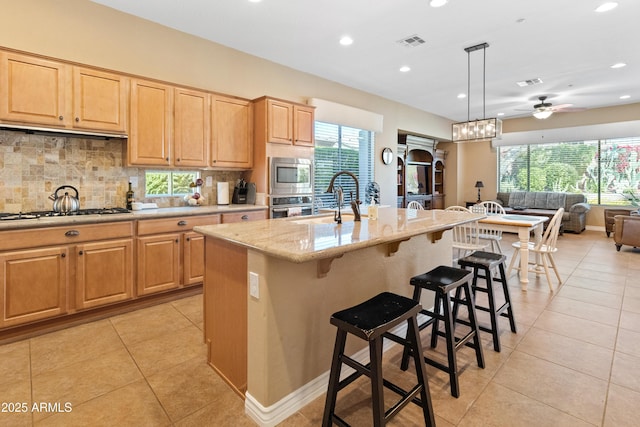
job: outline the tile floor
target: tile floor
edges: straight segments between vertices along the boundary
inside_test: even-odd
[[[510,287],[519,329],[517,334],[511,334],[505,318],[501,336],[502,352],[494,352],[488,334],[482,333],[486,369],[477,368],[471,348],[459,352],[461,396],[457,399],[450,396],[447,374],[428,368],[432,396],[438,426],[636,426],[640,416],[640,251],[625,246],[619,253],[603,232],[587,231],[579,235],[566,234],[560,238],[557,260],[566,283],[550,295],[545,279],[536,280],[532,274],[528,292],[522,292],[514,276]],[[255,424],[244,414],[243,403],[205,363],[206,351],[202,339],[202,296],[196,296],[21,341],[0,346],[0,426],[250,426]],[[367,380],[363,377],[341,393],[337,409],[353,425],[370,425]],[[325,397],[320,397],[280,425],[287,426],[319,426]],[[400,357],[396,347],[385,353],[385,371],[395,380],[402,382],[408,376],[397,369]],[[391,424],[402,426],[422,425],[419,408],[411,404]],[[41,402],[61,405],[34,412],[30,406]],[[514,235],[506,235],[502,247],[509,252]],[[18,414],[15,404],[25,402],[30,410]]]

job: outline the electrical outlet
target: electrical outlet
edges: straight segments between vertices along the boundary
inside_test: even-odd
[[[249,272],[249,283],[250,287],[249,291],[251,296],[257,299],[259,298],[259,276],[258,274],[253,272]]]

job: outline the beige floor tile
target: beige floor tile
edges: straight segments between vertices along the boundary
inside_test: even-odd
[[[152,375],[147,378],[149,384],[172,421],[178,421],[212,403],[220,396],[226,394],[231,394],[240,399],[218,375],[207,364],[205,359],[197,357]]]
[[[624,387],[630,388],[637,392],[640,392],[640,357],[633,356],[618,352],[616,352],[614,356],[614,360],[612,368],[611,378],[611,382]]]
[[[29,378],[23,378],[18,380],[3,382],[0,386],[0,403],[2,406],[0,409],[0,426],[7,427],[19,427],[32,425],[32,409],[31,388],[31,382]]]
[[[103,427],[112,426],[116,427],[129,426],[150,426],[159,427],[171,425],[169,419],[146,382],[141,380],[118,389],[77,406],[73,406],[71,412],[55,414],[35,423],[36,426],[59,426],[63,427],[76,426],[99,426]]]
[[[608,395],[607,409],[605,413],[603,427],[630,427],[637,426],[640,418],[640,405],[637,404],[640,402],[640,393],[611,383]]]
[[[174,301],[171,303],[174,307],[191,321],[195,324],[201,323],[203,318],[203,299],[202,294],[197,295],[181,299]]]
[[[618,274],[610,272],[604,271],[599,271],[583,269],[577,268],[571,276],[580,277],[614,284],[621,283],[625,283],[626,277],[626,271],[622,274]]]
[[[562,366],[534,357],[518,351],[514,351],[511,357],[503,366],[494,378],[494,382],[536,400],[546,404],[592,424],[599,424],[603,416],[607,387],[607,382]]]
[[[192,324],[187,318],[170,303],[160,305],[143,309],[110,318],[111,322],[124,343],[128,346],[150,339],[168,332],[186,328]]]
[[[640,333],[640,313],[637,313],[623,310],[621,314],[620,321],[620,327],[626,329],[632,330]]]
[[[3,384],[16,382],[22,380],[29,380],[30,376],[30,348],[28,339],[4,345],[0,345],[0,390]]]
[[[37,375],[85,360],[96,358],[107,352],[124,348],[122,342],[109,320],[101,320],[44,335],[31,339],[31,363],[32,375]]]
[[[189,427],[222,426],[245,427],[255,427],[256,423],[248,416],[244,412],[244,401],[236,395],[226,393],[220,396],[217,396],[216,400],[203,408],[175,423],[175,427]]]
[[[565,314],[588,320],[590,320],[612,326],[617,326],[618,324],[620,314],[620,310],[566,298],[557,295],[550,303],[547,307],[548,310]]]
[[[592,426],[592,425],[543,403],[535,400],[502,386],[492,383],[482,393],[478,399],[469,410],[458,425],[460,427],[479,427],[496,426],[515,427],[538,426],[561,426],[565,427],[576,426]]]
[[[566,280],[565,285],[578,288],[587,289],[594,291],[604,292],[616,295],[623,295],[625,292],[625,282],[617,283],[604,282],[599,280],[575,276],[571,276]]]
[[[640,297],[636,297],[628,296],[625,295],[622,306],[622,309],[625,310],[640,314]]]
[[[562,297],[575,300],[602,306],[615,309],[620,309],[622,304],[622,295],[617,295],[615,294],[566,285],[564,286],[558,291],[558,295]]]
[[[617,340],[616,351],[624,353],[638,357],[640,357],[640,332],[631,331],[626,329],[619,329]]]
[[[537,320],[534,325],[534,327],[545,330],[593,344],[611,349],[615,346],[617,331],[616,327],[569,315],[558,312],[545,310]]]
[[[34,376],[32,380],[33,386],[33,397],[35,402],[70,402],[74,407],[96,397],[112,391],[130,383],[140,380],[142,376],[126,349],[118,349],[91,359],[85,360]],[[34,414],[34,420],[42,418],[41,414]]]
[[[578,371],[608,381],[613,357],[613,350],[543,330],[533,327],[517,347],[517,350],[528,354]],[[574,354],[581,354],[577,359]]]
[[[128,348],[136,363],[146,377],[165,370],[199,356],[202,360],[206,360],[206,347],[203,342],[202,331],[191,324],[188,327],[178,330],[159,335],[154,338],[131,345]]]

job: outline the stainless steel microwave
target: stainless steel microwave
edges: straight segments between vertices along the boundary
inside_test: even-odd
[[[270,194],[277,195],[311,195],[313,192],[313,164],[311,159],[301,158],[294,158],[272,157],[270,160]]]

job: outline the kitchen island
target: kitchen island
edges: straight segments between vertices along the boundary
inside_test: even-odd
[[[352,216],[343,215],[343,224],[333,222],[333,215],[302,217],[197,227],[193,230],[205,235],[204,321],[209,363],[245,400],[246,412],[261,425],[275,425],[326,391],[335,331],[328,321],[332,313],[363,301],[380,292],[387,290],[410,297],[409,278],[439,265],[451,265],[452,254],[451,228],[455,225],[484,218],[478,214],[437,210],[421,211],[381,207],[377,221],[363,217],[361,222],[354,222]],[[353,341],[347,351],[354,354],[363,349],[367,343]]]

